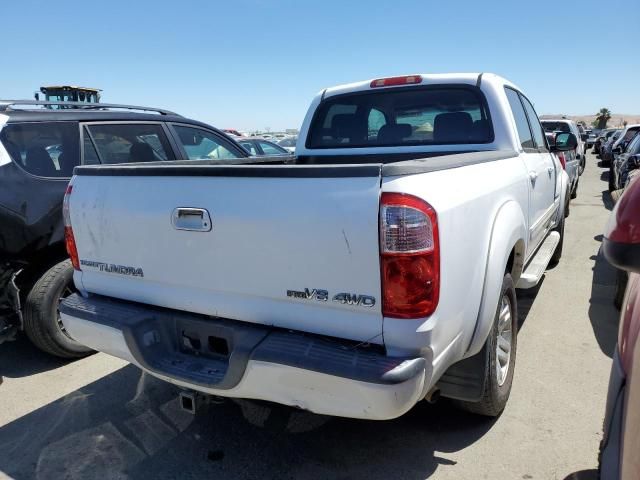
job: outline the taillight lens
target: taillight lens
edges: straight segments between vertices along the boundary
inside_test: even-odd
[[[565,171],[566,169],[566,160],[565,155],[563,152],[559,152],[557,155],[562,166]]]
[[[435,210],[427,203],[412,195],[396,193],[383,193],[381,197],[380,210],[380,244],[383,309],[383,316],[410,319],[428,316],[434,312],[439,302],[440,274],[439,262],[440,258],[437,216]]]
[[[64,196],[63,205],[63,212],[64,232],[66,249],[72,263],[74,269],[79,271],[81,270],[80,265],[79,258],[75,241],[71,224],[69,208],[70,195],[71,195],[73,187],[72,185],[68,185]]]

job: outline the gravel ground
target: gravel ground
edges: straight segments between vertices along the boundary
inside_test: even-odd
[[[175,388],[146,375],[125,362],[100,354],[75,362],[58,361],[36,351],[24,338],[0,346],[0,376],[5,377],[0,389],[0,477],[23,479],[59,479],[198,478],[245,479],[295,478],[314,479],[340,478],[465,479],[594,479],[610,364],[617,333],[617,313],[612,306],[615,275],[600,253],[601,235],[612,205],[606,190],[606,173],[591,153],[567,222],[563,257],[559,265],[547,273],[538,290],[519,296],[520,331],[515,381],[510,401],[502,417],[492,421],[456,411],[445,399],[434,405],[421,404],[396,421],[374,422],[325,417],[267,403],[229,400],[205,405],[195,416],[179,411]]]

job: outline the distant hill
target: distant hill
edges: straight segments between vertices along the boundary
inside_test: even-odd
[[[612,114],[610,119],[607,124],[608,128],[622,127],[625,120],[629,124],[640,124],[640,115],[636,114],[635,115],[627,114]],[[577,122],[581,121],[591,127],[593,122],[595,121],[596,115],[564,115],[564,116]],[[541,116],[541,118],[546,119],[555,118],[559,118],[563,116],[562,114],[546,114]]]

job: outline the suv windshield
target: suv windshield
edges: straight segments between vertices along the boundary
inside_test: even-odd
[[[571,133],[571,130],[569,124],[565,122],[549,121],[541,121],[541,123],[546,132],[554,132],[559,131],[563,133]]]
[[[493,134],[485,101],[480,91],[472,87],[414,87],[340,95],[324,101],[318,108],[311,125],[307,144],[307,148],[342,148],[450,144],[468,144],[489,143],[493,141]]]

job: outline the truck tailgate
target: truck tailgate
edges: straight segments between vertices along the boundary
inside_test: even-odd
[[[197,176],[189,167],[136,167],[80,168],[72,181],[73,189],[69,199],[72,225],[82,271],[75,273],[76,283],[82,290],[123,299],[214,316],[382,344],[382,325],[378,239],[379,167],[369,166],[351,167],[199,167]]]

